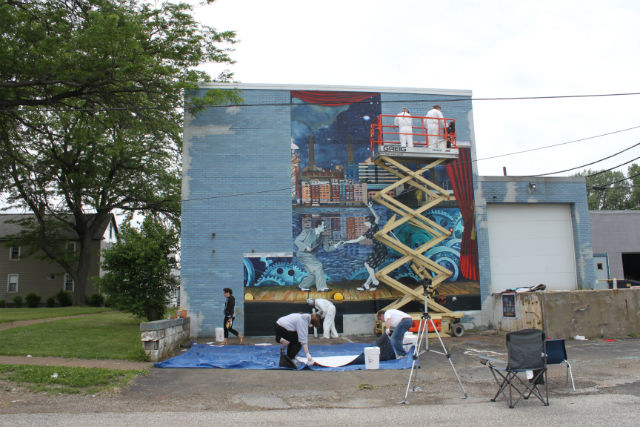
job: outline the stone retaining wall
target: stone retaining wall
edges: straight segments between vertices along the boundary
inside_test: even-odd
[[[176,319],[171,319],[140,323],[141,336],[142,344],[146,354],[148,355],[151,361],[155,362],[160,360],[170,354],[179,346],[180,342],[189,338],[190,334],[190,318],[180,318]]]

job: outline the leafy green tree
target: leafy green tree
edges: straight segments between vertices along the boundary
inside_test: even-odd
[[[632,164],[628,170],[628,176],[630,177],[631,185],[631,193],[629,197],[629,209],[633,209],[637,210],[640,209],[640,165],[636,164]]]
[[[0,191],[13,208],[25,209],[35,215],[19,238],[57,263],[75,280],[75,303],[84,303],[89,272],[90,241],[113,212],[143,211],[161,214],[178,222],[180,210],[180,169],[184,112],[197,113],[203,104],[237,102],[237,92],[224,90],[196,91],[197,82],[213,80],[206,73],[195,70],[201,63],[231,63],[230,51],[236,35],[200,25],[193,19],[191,6],[185,4],[142,2],[130,0],[0,0],[0,167]],[[70,259],[58,243],[61,234],[67,234],[70,229],[79,237],[76,258]],[[227,81],[232,75],[225,71],[214,80]]]
[[[621,171],[598,171],[586,170],[574,176],[586,176],[586,184],[589,210],[613,210],[640,209],[640,165],[633,164],[629,167],[626,175]]]
[[[175,257],[178,248],[179,234],[173,226],[166,227],[157,219],[149,214],[143,222],[139,231],[127,223],[123,226],[117,243],[103,252],[104,258],[103,266],[107,272],[98,282],[101,291],[109,296],[110,301],[115,307],[152,321],[163,318],[170,293],[176,289],[179,280],[171,273],[178,267]]]

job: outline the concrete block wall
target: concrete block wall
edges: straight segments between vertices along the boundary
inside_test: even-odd
[[[591,230],[584,178],[574,177],[477,177],[475,192],[477,236],[478,240],[481,298],[484,313],[491,313],[492,301],[488,299],[491,280],[491,275],[489,245],[489,236],[487,222],[487,205],[497,203],[506,204],[523,203],[521,204],[554,203],[570,204],[574,239],[574,250],[576,258],[577,279],[578,289],[593,289],[596,279],[591,238]],[[535,183],[537,189],[533,192],[529,190],[529,183]],[[477,323],[486,323],[488,319],[477,319]]]
[[[143,348],[151,361],[155,362],[161,360],[173,352],[183,340],[189,338],[190,334],[190,323],[189,318],[160,320],[151,322],[140,323],[141,337]]]
[[[191,319],[191,336],[214,336],[216,327],[222,327],[225,301],[221,291],[225,287],[231,288],[236,299],[236,321],[233,327],[241,332],[244,328],[244,311],[243,290],[244,278],[243,253],[266,253],[291,254],[293,249],[291,187],[291,131],[290,90],[355,90],[351,88],[271,87],[267,85],[241,85],[244,105],[209,107],[195,117],[185,117],[183,164],[181,266],[181,307],[187,310]],[[424,114],[437,102],[442,104],[444,116],[455,118],[457,122],[459,139],[470,140],[473,134],[470,91],[435,90],[428,94],[401,90],[379,91],[364,87],[363,91],[381,92],[382,114],[397,114],[406,103],[414,115]],[[461,102],[443,103],[443,99],[455,99]]]
[[[181,250],[181,307],[187,309],[191,319],[191,332],[193,336],[214,336],[216,327],[222,327],[225,300],[221,289],[231,288],[236,299],[236,329],[243,331],[243,253],[258,252],[292,252],[290,167],[291,163],[290,96],[288,90],[246,90],[241,93],[246,106],[210,107],[195,117],[189,117],[185,124],[183,159],[183,196]]]

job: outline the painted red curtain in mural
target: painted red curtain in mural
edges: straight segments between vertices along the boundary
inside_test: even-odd
[[[446,165],[446,167],[462,217],[464,225],[464,229],[462,237],[460,260],[460,271],[462,276],[469,280],[479,280],[478,261],[478,251],[475,226],[474,213],[473,186],[470,148],[460,146],[458,159]]]
[[[327,106],[336,106],[352,104],[352,103],[362,101],[378,94],[377,93],[357,92],[347,92],[325,91],[291,91],[291,96],[301,99],[307,102]]]

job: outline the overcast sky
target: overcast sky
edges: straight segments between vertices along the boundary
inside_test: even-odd
[[[638,81],[640,66],[640,1],[538,0],[429,1],[327,0],[316,2],[301,0],[217,0],[213,4],[196,8],[197,18],[218,30],[235,30],[239,41],[232,56],[237,62],[229,67],[237,82],[258,83],[430,88],[471,90],[475,98],[551,96],[640,92]],[[479,175],[501,175],[505,165],[509,175],[531,175],[557,171],[596,161],[640,142],[640,128],[552,148],[487,160],[482,159],[571,141],[640,126],[640,95],[625,96],[542,100],[473,101],[476,149]],[[639,146],[593,166],[592,170],[608,168],[640,156]],[[222,69],[212,65],[204,69],[215,75]]]

